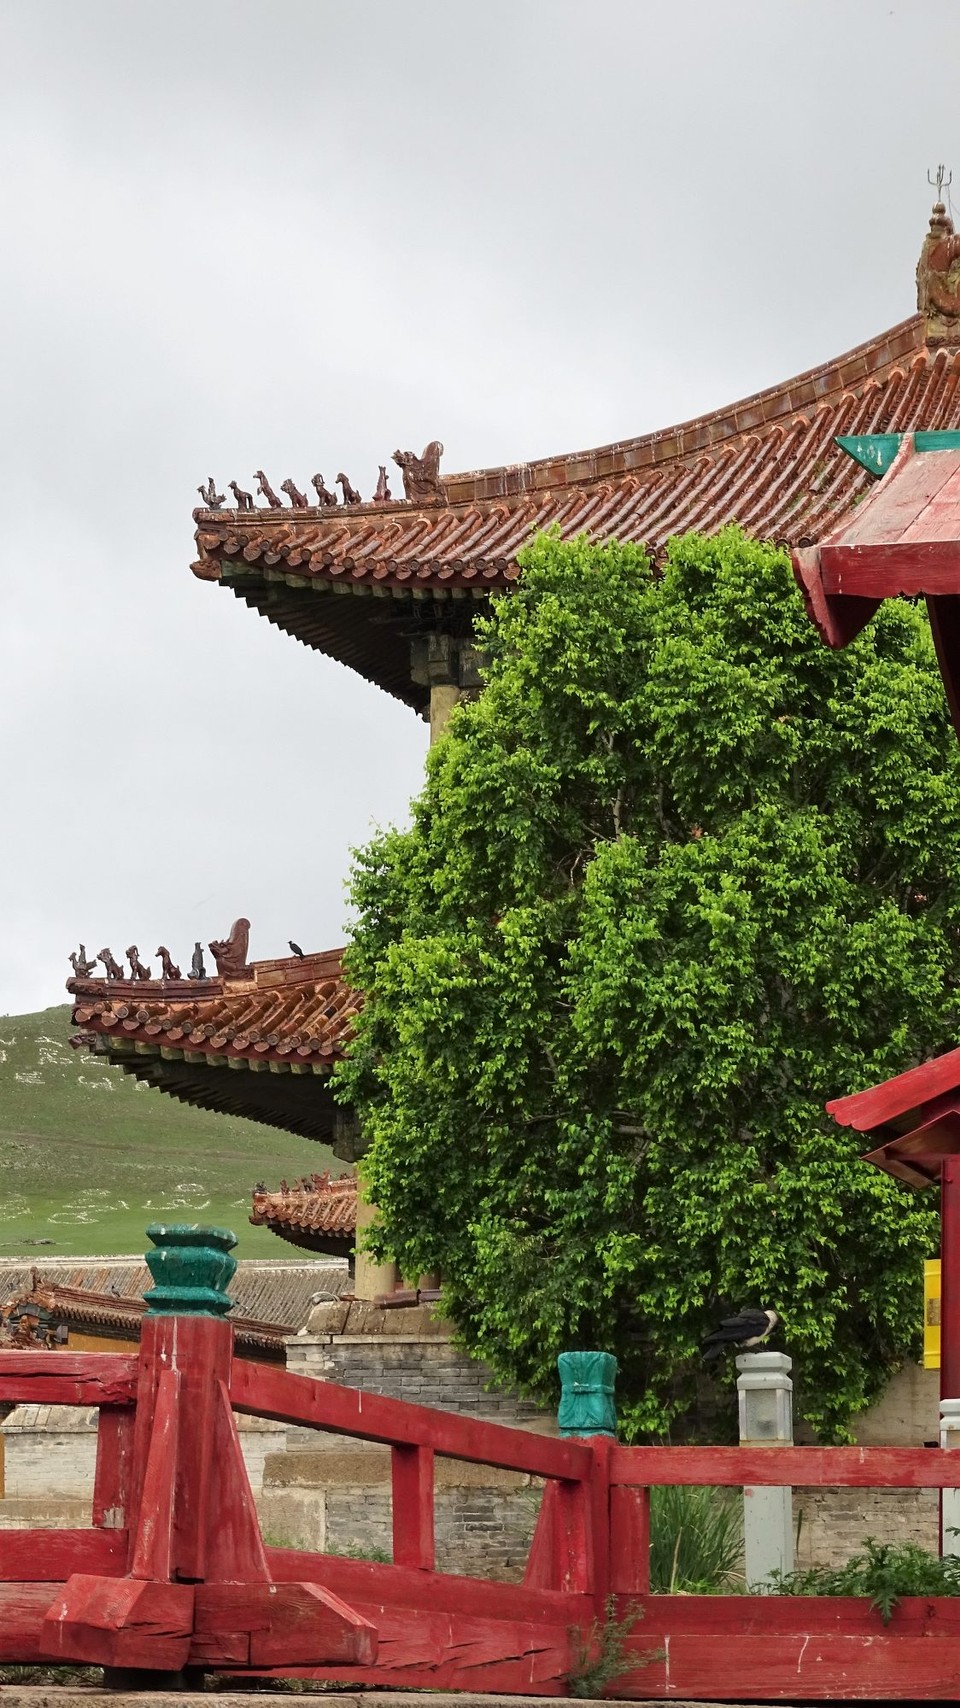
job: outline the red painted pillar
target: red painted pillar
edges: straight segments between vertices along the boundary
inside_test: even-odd
[[[960,1399],[960,1156],[944,1158],[941,1165],[941,1344],[940,1399]]]

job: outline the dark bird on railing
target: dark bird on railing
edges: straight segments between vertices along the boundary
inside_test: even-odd
[[[288,940],[288,945],[292,953],[299,958],[304,958],[304,952],[298,944],[292,940]]]
[[[764,1343],[777,1325],[779,1321],[778,1313],[771,1309],[756,1310],[748,1309],[721,1321],[717,1328],[705,1338],[701,1346],[702,1357],[705,1363],[715,1362],[730,1350],[749,1351]]]

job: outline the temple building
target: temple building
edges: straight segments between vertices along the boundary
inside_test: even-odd
[[[831,362],[692,421],[596,449],[460,474],[441,473],[442,445],[395,454],[404,497],[391,497],[384,465],[375,498],[364,502],[343,476],[344,504],[314,475],[312,498],[286,479],[284,504],[261,472],[257,502],[234,481],[235,508],[227,508],[212,481],[195,516],[197,552],[192,572],[201,581],[227,590],[297,640],[336,659],[428,719],[435,739],[458,700],[480,687],[473,623],[494,595],[512,587],[523,545],[540,529],[639,542],[658,555],[670,536],[738,523],[749,535],[810,549],[830,535],[871,487],[877,473],[840,443],[868,436],[960,430],[960,239],[940,202],[934,208],[917,271],[918,312]],[[110,954],[100,978],[81,952],[72,980],[75,1042],[176,1098],[326,1141],[346,1164],[356,1161],[363,1144],[354,1119],[331,1098],[330,1075],[349,1038],[358,1003],[342,977],[340,950],[280,960],[248,960],[248,922],[239,920],[227,940],[209,945],[217,970],[209,976],[198,944],[191,977],[183,978],[164,950],[164,977],[150,977],[134,952],[129,977]],[[341,1252],[354,1242],[358,1218],[356,1187],[324,1178],[256,1191],[253,1218],[311,1252]],[[401,1285],[390,1269],[360,1258],[355,1272],[357,1297],[388,1299]]]

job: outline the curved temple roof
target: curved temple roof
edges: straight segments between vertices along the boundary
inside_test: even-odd
[[[960,350],[927,345],[924,316],[917,314],[831,363],[680,426],[574,455],[448,476],[444,502],[368,504],[331,509],[196,510],[197,576],[220,583],[302,642],[336,658],[420,710],[428,692],[410,680],[410,637],[419,620],[469,634],[473,603],[509,586],[517,575],[517,554],[535,531],[556,525],[564,538],[580,534],[637,541],[658,552],[669,536],[692,529],[710,532],[733,520],[753,534],[799,545],[815,543],[836,525],[873,478],[834,443],[838,435],[960,427]]]
[[[326,1174],[288,1186],[285,1181],[277,1191],[258,1189],[253,1193],[251,1224],[264,1226],[292,1244],[310,1250],[345,1257],[352,1252],[356,1238],[358,1197],[357,1177],[345,1175],[334,1181]]]
[[[342,977],[340,949],[317,954],[251,963],[244,976],[170,982],[72,978],[66,984],[74,999],[73,1021],[81,1029],[70,1041],[106,1056],[127,1071],[185,1101],[257,1120],[312,1138],[339,1145],[348,1122],[331,1097],[328,1078],[350,1033],[359,1002]]]

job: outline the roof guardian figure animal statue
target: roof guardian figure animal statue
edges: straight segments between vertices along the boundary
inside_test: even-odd
[[[235,480],[231,480],[228,484],[233,492],[236,500],[236,506],[239,511],[248,511],[254,509],[254,503],[252,494],[239,488]]]
[[[130,974],[132,980],[149,981],[151,977],[151,969],[140,960],[137,945],[130,945],[125,952],[130,964]]]
[[[88,979],[95,971],[96,961],[86,958],[85,945],[81,942],[79,946],[79,953],[71,952],[69,959],[73,969],[75,978]]]
[[[360,494],[352,485],[346,475],[341,472],[336,476],[336,484],[341,486],[344,505],[358,505],[363,502]]]
[[[191,964],[191,969],[188,975],[189,979],[206,979],[207,975],[202,952],[202,944],[197,940],[194,949]]]
[[[412,451],[394,451],[393,460],[401,470],[406,501],[425,503],[445,501],[445,490],[439,476],[439,466],[444,448],[442,442],[435,440],[426,445],[419,459]]]
[[[291,479],[287,478],[281,485],[281,490],[287,494],[292,508],[303,509],[308,508],[309,504],[305,495],[299,490]]]
[[[241,976],[248,972],[247,955],[250,925],[249,920],[242,918],[235,921],[227,939],[211,941],[208,946],[216,962],[218,974],[222,977]]]
[[[96,957],[104,966],[107,978],[111,980],[123,980],[125,976],[123,968],[116,960],[109,948],[103,948]]]
[[[213,475],[208,478],[206,486],[198,486],[197,490],[206,508],[214,510],[219,510],[225,501],[225,494],[217,493]]]
[[[322,474],[317,473],[311,478],[311,482],[317,494],[317,502],[320,507],[337,506],[338,502],[336,493],[326,487]]]
[[[770,1309],[747,1309],[735,1315],[722,1320],[718,1327],[704,1339],[701,1348],[702,1360],[708,1364],[718,1360],[731,1350],[743,1352],[755,1349],[766,1341],[780,1320],[777,1311]]]
[[[181,977],[181,971],[179,966],[174,964],[167,948],[161,945],[156,951],[157,957],[161,960],[162,968],[162,978],[166,981],[178,981]]]
[[[392,497],[388,482],[387,473],[385,465],[379,465],[379,475],[374,498],[375,502],[382,503],[392,502]]]
[[[268,506],[272,509],[282,508],[282,502],[272,488],[263,470],[257,470],[254,475],[258,483],[258,493],[266,499]]]

